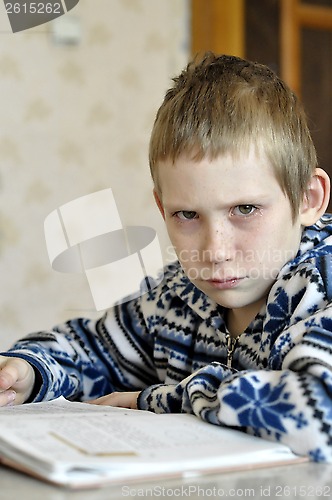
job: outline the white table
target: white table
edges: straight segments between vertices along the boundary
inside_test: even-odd
[[[297,500],[301,498],[311,500],[317,499],[321,500],[332,499],[332,465],[308,463],[296,465],[285,466],[247,471],[213,475],[174,480],[148,482],[106,487],[85,491],[71,491],[43,483],[37,480],[0,466],[0,500],[75,500],[92,500],[159,499],[219,499],[225,498],[246,499],[251,498],[257,500],[264,499]]]

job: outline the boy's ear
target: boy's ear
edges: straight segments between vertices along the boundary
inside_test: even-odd
[[[153,189],[153,193],[156,203],[161,214],[164,220],[165,220],[165,214],[163,206],[160,198],[156,190],[157,189]]]
[[[320,168],[316,168],[304,197],[300,210],[300,221],[303,226],[309,226],[317,222],[327,209],[330,197],[330,180],[328,174]]]

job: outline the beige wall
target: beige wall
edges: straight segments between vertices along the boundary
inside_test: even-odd
[[[56,46],[51,37],[52,22],[18,34],[11,33],[2,2],[0,8],[0,318],[0,337],[2,350],[24,333],[48,327],[70,317],[93,314],[91,296],[84,276],[57,273],[51,269],[46,250],[43,229],[44,218],[54,209],[71,199],[111,186],[124,224],[153,226],[157,231],[165,249],[168,243],[162,221],[153,203],[147,157],[149,135],[155,113],[173,76],[186,64],[188,56],[188,23],[187,0],[82,0],[68,15],[75,16],[81,27],[82,37],[77,46]]]

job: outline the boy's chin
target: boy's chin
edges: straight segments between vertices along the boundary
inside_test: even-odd
[[[247,279],[243,279],[227,286],[223,284],[219,285],[217,282],[214,286],[198,280],[191,280],[192,283],[208,297],[222,307],[229,309],[239,309],[253,306],[255,304],[260,303],[264,303],[271,287],[273,283],[259,283],[254,283]]]

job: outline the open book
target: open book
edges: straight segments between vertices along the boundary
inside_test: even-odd
[[[286,446],[250,436],[238,431],[208,424],[189,414],[174,414],[158,415],[148,412],[69,402],[62,397],[51,402],[36,403],[0,408],[0,461],[4,464],[49,482],[72,488],[97,487],[107,484],[133,480],[137,481],[157,478],[235,470],[298,462],[308,460],[293,454]]]

